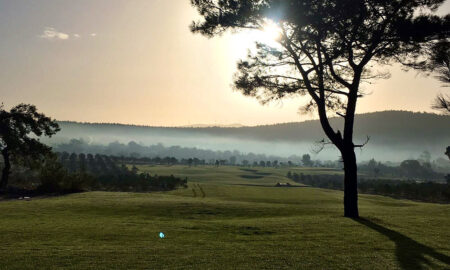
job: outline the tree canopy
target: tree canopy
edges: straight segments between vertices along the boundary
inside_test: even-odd
[[[385,64],[395,62],[405,62],[410,58],[419,57],[423,47],[431,42],[448,38],[450,31],[450,16],[440,17],[432,14],[445,0],[250,0],[246,1],[232,0],[190,0],[203,19],[192,23],[191,30],[209,37],[219,35],[228,30],[241,30],[246,29],[261,30],[269,23],[275,23],[279,29],[278,46],[271,46],[257,42],[256,51],[249,53],[247,59],[239,61],[234,82],[234,87],[245,95],[256,97],[263,103],[293,95],[309,95],[311,101],[304,107],[305,111],[317,110],[323,130],[328,138],[341,152],[346,176],[344,194],[345,216],[357,217],[357,175],[355,147],[361,147],[365,144],[353,144],[354,117],[358,98],[364,95],[360,85],[364,81],[388,76],[388,74],[376,71],[374,64]],[[345,118],[343,130],[335,130],[330,124],[328,115],[332,111]]]
[[[406,65],[422,72],[427,75],[434,74],[436,79],[437,79],[441,82],[443,87],[450,87],[450,42],[447,38],[436,42],[431,43],[424,47],[422,53],[417,55],[426,55],[420,59],[415,59],[411,62],[406,64]],[[450,96],[442,94],[439,94],[435,99],[432,108],[438,110],[442,111],[445,113],[450,113]]]
[[[313,0],[293,1],[269,0],[233,1],[191,0],[204,20],[195,22],[191,26],[192,31],[211,36],[219,35],[229,29],[249,29],[262,30],[269,20],[275,22],[280,29],[279,46],[273,47],[261,43],[257,43],[257,51],[238,63],[238,71],[235,78],[235,87],[246,95],[254,96],[265,102],[291,95],[311,95],[311,102],[304,106],[306,110],[317,109],[321,118],[326,119],[327,111],[336,111],[341,115],[353,114],[357,98],[364,94],[358,87],[361,81],[387,76],[387,74],[375,72],[368,63],[374,61],[382,64],[415,56],[422,46],[431,41],[447,37],[450,23],[449,16],[442,18],[430,14],[414,16],[416,9],[423,8],[434,10],[442,4],[443,0],[418,1],[404,0],[381,0],[373,1],[335,0],[321,1]],[[327,121],[323,121],[325,132],[335,144],[341,141],[342,137],[330,128]]]
[[[24,104],[19,104],[8,111],[4,109],[3,104],[0,108],[0,146],[5,164],[0,185],[0,189],[6,188],[10,167],[10,161],[11,157],[15,162],[24,161],[28,164],[37,160],[50,153],[52,148],[40,142],[38,137],[43,136],[51,136],[60,130],[56,121],[38,112],[34,105]]]

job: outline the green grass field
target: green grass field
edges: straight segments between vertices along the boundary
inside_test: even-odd
[[[140,166],[141,170],[162,175],[169,174],[189,177],[190,187],[169,192],[142,193],[90,192],[50,198],[37,198],[30,201],[13,200],[0,202],[0,269],[450,269],[450,206],[398,200],[379,196],[360,195],[360,212],[364,219],[354,220],[343,217],[342,192],[304,187],[278,188],[272,186],[278,182],[287,182],[285,169],[258,169],[250,171],[236,167],[191,167]],[[163,231],[167,237],[160,240],[158,233]],[[328,173],[322,170],[313,173]],[[303,169],[309,173],[313,169]]]
[[[299,185],[287,178],[286,177],[288,171],[313,175],[314,174],[343,174],[342,170],[322,168],[303,168],[299,167],[283,168],[251,167],[225,166],[216,167],[214,166],[200,166],[190,167],[181,165],[173,166],[165,166],[137,165],[140,171],[152,174],[165,175],[169,175],[171,174],[182,177],[188,177],[189,182],[208,183],[234,185],[256,185],[273,186],[278,182],[289,183],[295,185]]]

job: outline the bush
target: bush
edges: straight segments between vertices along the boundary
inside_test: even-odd
[[[68,169],[64,168],[62,164],[52,158],[48,158],[44,163],[40,169],[39,176],[40,184],[37,189],[41,192],[48,193],[65,193],[78,192],[83,191],[89,188],[93,181],[93,177],[84,172],[79,172],[69,173]]]

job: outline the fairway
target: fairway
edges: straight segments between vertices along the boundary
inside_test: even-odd
[[[343,217],[342,192],[305,187],[277,188],[271,186],[278,182],[287,182],[285,169],[257,169],[253,172],[237,167],[157,167],[141,166],[140,170],[163,175],[189,176],[189,188],[166,192],[145,193],[89,192],[49,198],[39,198],[28,201],[13,200],[0,202],[0,269],[448,269],[450,265],[450,250],[449,241],[450,206],[398,200],[379,196],[360,195],[360,211],[364,219],[358,221]],[[262,178],[247,178],[240,175],[258,175]],[[160,231],[166,235],[164,239],[159,238]]]
[[[165,175],[173,174],[180,177],[188,177],[188,181],[192,182],[237,185],[257,185],[274,186],[277,182],[289,183],[293,185],[299,185],[286,177],[288,171],[312,175],[317,174],[343,174],[343,170],[324,168],[292,167],[282,167],[278,168],[268,167],[250,167],[228,166],[221,166],[217,167],[212,165],[200,166],[192,166],[192,167],[181,165],[168,166],[158,165],[154,166],[150,165],[137,165],[140,171],[152,174]]]

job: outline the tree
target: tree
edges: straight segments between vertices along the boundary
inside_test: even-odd
[[[424,49],[429,56],[426,60],[419,62],[416,61],[408,64],[410,66],[423,72],[427,72],[436,74],[436,78],[444,84],[442,85],[448,87],[450,84],[450,42],[447,40],[440,40],[439,42],[433,43],[425,47]],[[432,106],[433,109],[439,110],[445,113],[450,114],[450,96],[442,94],[439,94],[435,99]],[[448,155],[450,146],[448,145],[446,154]]]
[[[31,134],[37,137],[46,136],[50,137],[60,130],[58,125],[55,121],[41,113],[38,113],[35,106],[27,104],[19,104],[7,112],[1,104],[0,108],[0,146],[5,165],[2,172],[2,177],[0,183],[0,190],[6,190],[8,183],[11,166],[11,160],[18,162],[31,161],[39,160],[47,155],[51,153],[51,148],[39,141],[39,138],[30,137]]]
[[[427,150],[426,150],[422,152],[419,157],[419,161],[421,161],[421,163],[430,163],[431,161],[431,153]]]
[[[444,96],[443,94],[439,94],[435,99],[432,108],[438,110],[442,111],[446,113],[450,113],[450,96]]]
[[[400,169],[403,175],[407,177],[413,178],[424,177],[428,177],[433,175],[433,172],[429,163],[424,163],[423,165],[417,160],[404,160],[400,165]]]
[[[193,162],[194,166],[196,166],[200,164],[200,160],[197,158],[193,158]]]
[[[134,164],[131,170],[131,171],[133,174],[137,174],[139,171],[139,170]]]
[[[440,40],[440,41],[433,43],[423,47],[423,53],[429,57],[424,60],[420,61],[414,61],[405,64],[427,74],[433,73],[438,80],[442,82],[444,87],[448,87],[450,83],[450,42],[447,40]],[[435,98],[432,108],[438,110],[448,113],[450,113],[450,96],[446,95],[440,94]]]
[[[312,163],[311,158],[309,154],[304,154],[302,157],[302,162],[304,166],[308,166],[308,167],[312,166],[313,162]]]
[[[287,176],[287,178],[292,179],[292,175],[291,171],[288,171]]]
[[[257,43],[255,53],[249,52],[247,59],[239,61],[234,83],[234,87],[245,95],[256,97],[263,103],[289,96],[308,95],[312,99],[303,109],[307,111],[317,110],[324,133],[329,139],[322,144],[334,144],[340,152],[344,163],[344,216],[349,217],[358,217],[357,190],[357,170],[355,149],[365,145],[353,143],[354,116],[358,99],[364,94],[360,87],[361,83],[370,79],[386,77],[386,74],[376,73],[370,68],[377,63],[384,64],[389,62],[406,59],[413,53],[419,51],[422,45],[439,38],[447,37],[449,25],[445,19],[430,15],[414,16],[417,9],[437,9],[445,0],[321,0],[250,0],[246,1],[230,0],[191,0],[192,5],[197,9],[202,19],[191,24],[191,31],[210,37],[219,35],[228,30],[260,30],[270,23],[276,24],[279,29],[278,46]],[[345,119],[342,132],[329,124],[329,112],[335,112]]]
[[[237,159],[236,156],[231,156],[229,159],[230,165],[235,165]]]

